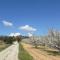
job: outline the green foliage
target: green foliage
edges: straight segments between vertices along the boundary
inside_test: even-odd
[[[10,37],[12,36],[0,36],[0,40],[7,44],[12,44],[15,40],[16,42],[16,38],[14,36]]]
[[[7,37],[7,35],[4,39],[4,43],[5,42],[8,44],[12,44],[14,40],[13,41],[13,37]]]

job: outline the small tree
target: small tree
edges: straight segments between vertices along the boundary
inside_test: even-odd
[[[32,39],[31,43],[32,41],[32,44],[36,47],[34,48],[38,48],[38,43],[39,39],[38,41],[33,35]]]
[[[19,36],[17,36],[15,37],[18,42],[19,42],[23,39]]]

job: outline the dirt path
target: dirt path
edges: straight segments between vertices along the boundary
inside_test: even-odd
[[[45,54],[44,52],[34,48],[33,49],[31,45],[22,43],[23,47],[31,54],[32,57],[33,55],[34,60],[60,60],[60,57],[57,57]]]
[[[15,43],[3,51],[1,52],[0,53],[0,60],[18,60],[18,43],[17,42],[13,42]]]

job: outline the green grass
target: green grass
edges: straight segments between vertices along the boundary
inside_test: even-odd
[[[19,60],[33,60],[33,57],[25,50],[21,44],[20,42],[19,47],[19,55],[18,56]]]

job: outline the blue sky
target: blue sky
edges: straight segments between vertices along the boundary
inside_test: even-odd
[[[13,33],[18,32],[22,34],[23,35],[29,33],[33,33],[37,35],[43,35],[47,33],[48,29],[52,28],[60,30],[60,1],[58,0],[0,0],[0,35],[8,35],[9,33]],[[31,28],[34,29],[36,29],[36,31],[24,31],[27,29],[23,30],[25,29],[19,29],[19,27],[26,27],[26,25]],[[4,25],[3,21],[9,22],[12,23],[12,26],[8,26]]]

